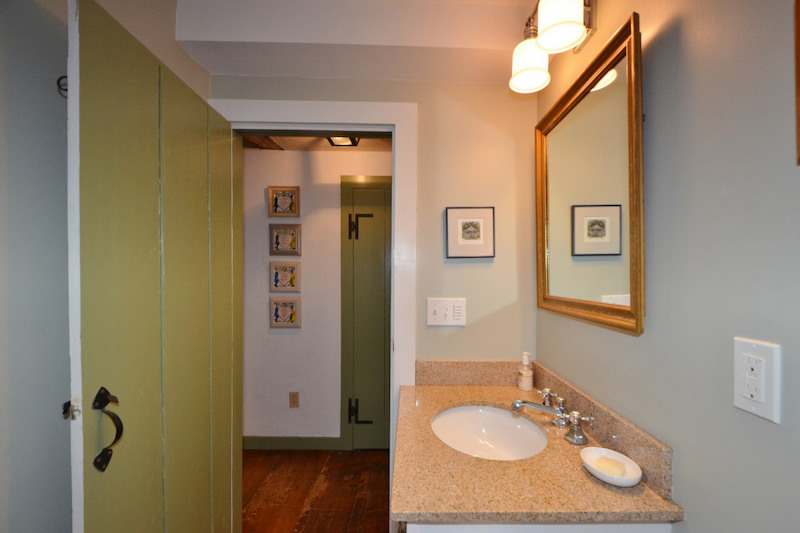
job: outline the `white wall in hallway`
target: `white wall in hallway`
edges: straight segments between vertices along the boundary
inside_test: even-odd
[[[316,152],[261,150],[246,149],[244,164],[245,269],[244,352],[244,436],[263,436],[339,437],[341,331],[340,250],[340,176],[345,175],[392,175],[392,152]],[[300,329],[269,328],[268,305],[269,296],[268,265],[270,260],[299,260],[301,264],[301,293],[272,293],[273,296],[297,296],[301,298],[302,325]],[[301,218],[268,218],[264,192],[267,186],[300,185]],[[301,256],[268,256],[268,227],[270,223],[301,223]],[[289,408],[289,391],[300,391],[300,408]]]

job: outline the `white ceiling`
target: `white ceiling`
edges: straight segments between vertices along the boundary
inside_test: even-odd
[[[506,83],[510,74],[511,52],[521,39],[524,23],[532,8],[533,0],[177,0],[176,37],[183,47],[212,75],[268,76],[325,79],[444,81]]]

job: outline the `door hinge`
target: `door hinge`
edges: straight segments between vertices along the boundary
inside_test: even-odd
[[[348,424],[373,424],[373,420],[359,420],[358,416],[359,404],[359,400],[355,398],[355,404],[351,397],[348,401]]]
[[[74,404],[70,401],[62,403],[62,415],[65,420],[76,420],[77,416],[81,414],[81,410],[79,406]]]
[[[348,214],[348,239],[352,240],[354,234],[357,241],[359,238],[359,218],[371,218],[374,216],[373,214],[357,213],[354,220],[352,214]]]

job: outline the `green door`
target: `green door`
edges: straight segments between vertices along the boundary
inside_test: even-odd
[[[80,127],[76,157],[73,139],[69,156],[79,158],[70,176],[71,294],[80,296],[71,303],[73,383],[79,382],[82,435],[80,475],[75,523],[88,532],[239,531],[241,482],[239,473],[241,346],[241,185],[230,126],[91,0],[78,0],[77,22],[79,73],[72,70],[70,99],[78,98],[79,112],[70,116],[70,128]],[[102,386],[118,399],[106,408],[120,418],[125,428],[104,469],[95,467],[95,458],[116,439],[113,417],[93,408],[93,397]]]
[[[115,531],[161,531],[163,526],[161,343],[161,272],[159,202],[159,92],[160,64],[92,2],[80,1],[80,92],[75,94],[75,82],[68,98],[80,98],[80,176],[79,180],[80,276],[80,329],[82,382],[83,466],[83,513],[86,532]],[[90,406],[101,385],[119,399],[119,405],[110,407],[123,420],[124,432],[104,473],[95,469],[92,463],[101,450],[112,442],[116,433],[110,419]]]
[[[389,398],[391,262],[391,177],[343,177],[342,186],[342,377],[342,438],[345,443],[351,437],[353,449],[381,449],[389,447]]]

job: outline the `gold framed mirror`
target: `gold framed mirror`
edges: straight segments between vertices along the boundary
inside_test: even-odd
[[[644,232],[641,60],[641,40],[638,14],[634,12],[628,22],[617,31],[597,56],[536,125],[536,208],[538,308],[639,335],[643,332],[645,307]],[[604,77],[612,77],[616,73],[616,80],[603,89]]]

